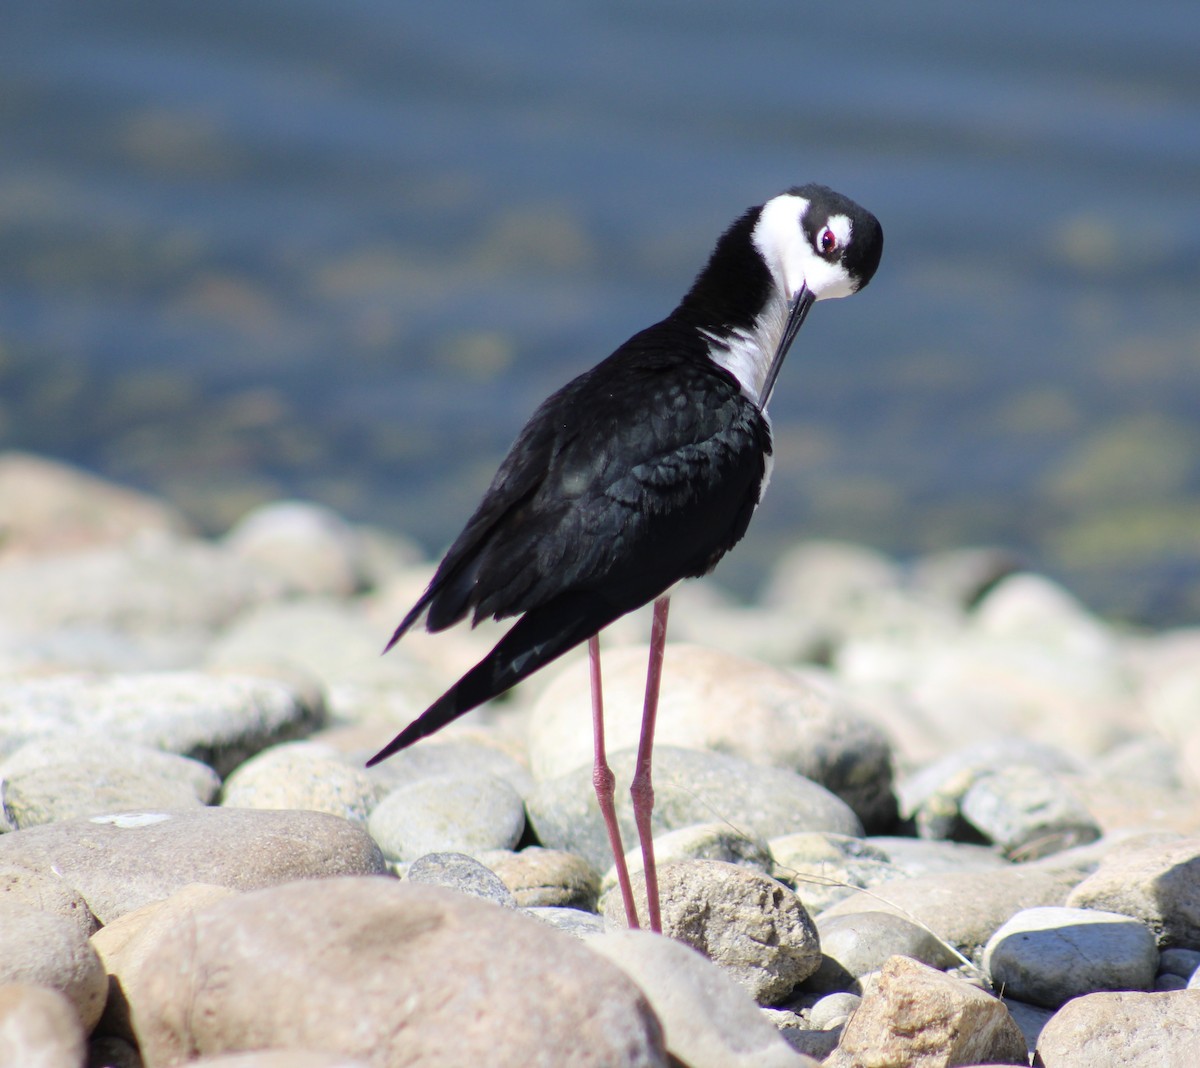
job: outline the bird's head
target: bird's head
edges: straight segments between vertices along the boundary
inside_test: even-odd
[[[846,197],[824,186],[812,184],[794,188],[767,201],[759,210],[750,238],[780,291],[792,302],[805,291],[813,301],[850,296],[868,284],[880,263],[883,243],[882,229],[874,215]]]

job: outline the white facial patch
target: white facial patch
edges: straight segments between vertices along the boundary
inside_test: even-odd
[[[751,240],[769,269],[777,285],[790,300],[804,285],[812,292],[817,300],[845,297],[854,293],[857,287],[840,262],[827,262],[811,244],[802,222],[811,205],[807,199],[793,194],[783,194],[768,201],[763,207],[751,235]],[[837,240],[839,249],[845,247],[852,237],[852,222],[846,215],[838,214],[830,217],[825,224]]]

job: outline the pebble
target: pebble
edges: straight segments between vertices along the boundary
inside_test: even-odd
[[[787,769],[818,783],[844,800],[867,826],[881,828],[893,823],[896,809],[891,786],[891,750],[883,733],[851,704],[789,672],[710,648],[681,643],[668,646],[656,725],[656,748],[674,746],[725,753],[756,765]],[[566,665],[541,694],[532,712],[529,743],[533,774],[540,780],[552,779],[592,765],[592,742],[589,730],[590,682],[585,661]],[[646,649],[617,648],[604,655],[605,725],[609,753],[637,746],[645,684]]]
[[[0,978],[0,1064],[17,1068],[82,1068],[86,1060],[85,1031],[75,1007],[65,995],[50,987]]]
[[[748,869],[718,861],[693,860],[668,863],[658,870],[663,933],[701,952],[747,989],[754,1000],[762,1004],[774,1004],[786,998],[796,986],[815,971],[821,960],[816,928],[796,895],[782,883]],[[625,928],[626,919],[620,895],[613,892],[604,900],[604,914],[611,927]],[[641,879],[634,879],[634,895],[639,917],[646,918],[645,886]]]
[[[1095,1068],[1099,1065],[1110,1065],[1114,1068],[1195,1068],[1200,1041],[1200,991],[1185,990],[1153,993],[1127,992],[1103,992],[1088,994],[1068,1002],[1047,1022],[1038,1039],[1035,1063],[1040,1068]]]
[[[1169,948],[1163,950],[1160,956],[1159,965],[1160,973],[1172,974],[1181,977],[1186,980],[1191,978],[1200,967],[1200,950],[1177,948]]]
[[[459,1068],[499,1062],[548,1068],[568,1064],[589,1068],[667,1068],[660,1026],[644,995],[621,971],[574,940],[524,916],[441,888],[385,879],[349,878],[306,880],[234,896],[198,911],[188,926],[163,934],[144,964],[145,993],[131,1006],[143,1055],[149,1065],[172,1064],[195,1057],[278,1046],[342,1053],[384,1068],[423,1063]]]
[[[664,745],[654,747],[655,806],[651,823],[654,835],[719,819],[743,835],[767,839],[801,830],[821,830],[860,836],[863,826],[847,804],[822,787],[786,769],[757,766],[723,754]],[[589,766],[558,778],[539,783],[525,805],[535,834],[542,845],[578,853],[599,870],[606,870],[613,860],[596,799]],[[625,843],[637,842],[628,790],[619,787],[616,794],[616,811]],[[618,783],[627,785],[632,779],[635,751],[609,752],[609,762]]]
[[[1066,900],[1067,905],[1081,908],[1106,909],[1139,919],[1155,933],[1161,945],[1200,949],[1200,838],[1193,837],[1116,851],[1102,861],[1096,871],[1077,885]]]
[[[17,866],[56,876],[81,895],[96,918],[103,924],[147,903],[165,898],[189,883],[204,882],[245,890],[296,879],[346,874],[383,874],[388,869],[380,850],[361,828],[336,817],[314,812],[205,808],[187,811],[136,813],[64,821],[0,835],[0,867]]]
[[[524,908],[567,908],[595,912],[600,892],[600,877],[584,859],[576,854],[533,846],[517,852],[505,850],[490,851],[480,854],[479,859],[499,877],[511,892],[517,905]]]
[[[1103,990],[1152,990],[1160,959],[1153,934],[1143,923],[1124,915],[1093,909],[1043,907],[1023,910],[1001,925],[988,942],[981,960],[994,988],[1022,1001],[1053,1009],[1076,997]]]
[[[862,999],[860,995],[847,992],[837,992],[822,997],[812,1005],[809,1011],[809,1023],[814,1029],[827,1030],[843,1027],[853,1013],[861,1003]]]
[[[525,825],[525,810],[521,798],[506,781],[490,774],[434,775],[416,780],[389,793],[374,809],[368,823],[369,831],[389,860],[410,861],[433,851],[459,852],[474,855],[497,849],[510,850],[520,841]]]
[[[51,913],[32,911],[7,903],[0,907],[0,987],[9,983],[20,983],[51,988],[65,996],[85,1033],[90,1033],[102,1015],[108,991],[108,979],[99,958],[88,940],[71,920]]]
[[[943,970],[959,963],[961,959],[932,932],[902,917],[883,912],[863,912],[820,918],[816,922],[822,956],[820,967],[804,984],[807,991],[861,993],[860,979],[879,970],[891,956],[904,956]]]
[[[265,809],[302,809],[328,813],[364,826],[381,795],[379,788],[365,770],[353,767],[325,748],[312,743],[300,742],[274,746],[259,753],[234,769],[226,780],[221,792],[221,804],[226,807]]]
[[[794,1051],[761,1013],[745,989],[701,954],[679,942],[645,931],[616,931],[587,940],[586,947],[616,964],[645,992],[662,1025],[667,1052],[689,1068],[804,1068],[817,1063]]]
[[[421,856],[409,865],[404,877],[410,883],[438,886],[509,908],[517,908],[517,903],[513,894],[496,873],[474,858],[461,853],[449,852],[438,852]]]
[[[873,836],[863,840],[866,845],[877,848],[885,854],[898,876],[915,876],[964,871],[1008,870],[1010,866],[993,848],[976,844],[942,840],[931,840],[893,836]]]
[[[827,1068],[857,1068],[861,1065],[970,1065],[1026,1063],[1026,1044],[1023,1034],[1001,1001],[970,984],[906,957],[892,957],[864,993],[862,1002],[845,1026],[837,1048],[824,1063]]]
[[[222,776],[229,773],[237,764],[271,744],[303,736],[324,723],[325,711],[279,681],[263,678],[211,675],[199,672],[164,672],[105,676],[64,675],[4,682],[0,687],[0,748],[10,750],[40,735],[75,731],[95,733],[198,759]]]

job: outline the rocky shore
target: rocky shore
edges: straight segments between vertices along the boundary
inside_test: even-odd
[[[902,564],[855,545],[801,542],[780,561],[760,604],[745,608],[703,582],[676,592],[658,731],[655,820],[667,938],[625,930],[591,786],[587,664],[573,654],[509,696],[368,772],[363,761],[491,646],[501,626],[408,637],[385,658],[380,647],[427,581],[433,563],[399,537],[355,526],[318,505],[287,501],[257,508],[219,539],[200,538],[170,505],[38,457],[8,452],[0,461],[0,1064],[74,1068],[324,1068],[485,1065],[697,1068],[1036,1065],[1046,1068],[1194,1068],[1200,1031],[1200,627],[1148,634],[1105,623],[1047,578],[1021,570],[999,550],[960,550]],[[619,782],[628,783],[640,709],[648,618],[639,612],[604,636],[609,745]],[[621,799],[627,846],[636,844],[627,796]]]

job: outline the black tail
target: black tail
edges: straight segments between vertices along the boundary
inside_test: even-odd
[[[455,719],[505,691],[587,639],[625,612],[591,595],[576,593],[562,596],[525,614],[483,660],[478,663],[421,715],[367,762],[369,768],[426,736],[431,735]]]

